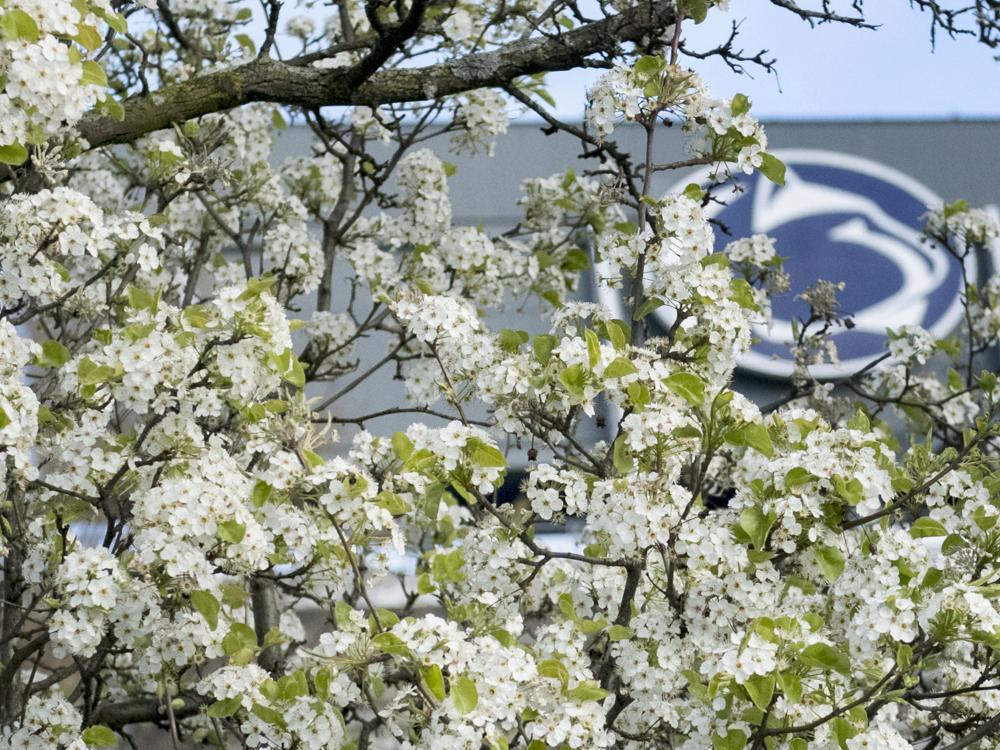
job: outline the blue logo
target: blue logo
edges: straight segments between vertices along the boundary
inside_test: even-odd
[[[792,340],[792,319],[808,317],[808,307],[795,297],[821,278],[845,284],[838,296],[842,313],[853,321],[853,328],[839,327],[832,334],[842,363],[822,365],[811,370],[816,377],[832,378],[852,373],[886,352],[886,329],[915,323],[940,338],[950,334],[962,315],[961,299],[962,277],[960,264],[940,248],[921,241],[922,217],[929,208],[942,202],[933,192],[909,176],[874,161],[833,152],[814,150],[785,150],[774,152],[787,166],[785,186],[777,186],[758,174],[735,177],[741,190],[731,193],[725,188],[716,194],[726,205],[711,204],[706,213],[729,229],[731,237],[716,227],[717,251],[733,239],[761,232],[773,236],[792,283],[791,291],[773,299],[773,324],[754,328],[759,343],[739,362],[742,369],[770,376],[789,377],[793,367],[788,345]],[[704,182],[708,172],[704,172],[693,180]]]

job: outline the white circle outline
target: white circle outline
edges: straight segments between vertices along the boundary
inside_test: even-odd
[[[928,187],[911,176],[884,164],[856,155],[819,149],[777,149],[770,152],[783,161],[792,164],[801,163],[838,168],[857,172],[894,185],[923,203],[929,211],[943,204],[942,199]],[[791,361],[757,353],[751,350],[738,359],[737,366],[739,370],[768,377],[787,379],[792,375],[794,365]],[[847,376],[871,363],[875,356],[842,360],[836,365],[827,363],[810,367],[810,373],[819,380],[831,380]],[[595,284],[598,300],[613,311],[618,318],[626,319],[623,301],[615,289],[599,282],[600,275],[611,276],[614,271],[603,261],[595,266]],[[963,316],[961,289],[948,308],[928,330],[936,338],[949,336]],[[713,169],[711,165],[696,170],[670,187],[666,195],[681,191],[689,184],[705,185]],[[725,209],[726,205],[711,204],[704,212],[711,219]],[[977,259],[971,255],[966,259],[970,276],[977,279]]]

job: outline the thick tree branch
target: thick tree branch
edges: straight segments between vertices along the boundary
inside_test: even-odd
[[[137,698],[102,705],[90,719],[90,724],[102,724],[116,730],[128,725],[153,722],[158,723],[167,720],[167,710],[163,700],[155,698]],[[203,697],[191,692],[183,692],[179,697],[184,703],[173,707],[174,719],[188,718],[200,712],[205,704]]]
[[[421,101],[483,87],[502,86],[520,76],[575,68],[589,55],[615,49],[620,43],[642,41],[673,22],[674,3],[669,0],[640,1],[625,12],[558,35],[525,38],[488,52],[475,53],[420,68],[383,70],[374,73],[360,87],[351,85],[357,78],[357,66],[326,69],[263,58],[226,70],[214,72],[126,100],[124,120],[92,115],[80,122],[79,131],[92,147],[131,141],[143,135],[197,117],[228,110],[250,102],[270,102],[313,109],[326,106],[362,104],[372,106],[388,103]]]
[[[281,651],[277,645],[266,646],[266,639],[269,632],[279,626],[280,615],[278,607],[277,592],[274,582],[260,576],[254,576],[251,583],[251,590],[254,618],[254,627],[258,642],[262,649],[258,657],[258,662],[262,668],[274,674],[278,672],[281,660]]]
[[[942,748],[941,750],[962,750],[971,746],[983,738],[1000,729],[1000,714],[997,714],[979,726],[976,730],[954,742]]]

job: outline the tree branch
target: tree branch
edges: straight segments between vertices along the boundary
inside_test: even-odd
[[[102,705],[90,719],[90,724],[102,724],[116,730],[131,724],[161,722],[167,718],[167,712],[163,700],[155,698],[136,698]],[[173,712],[176,719],[183,719],[195,715],[201,711],[205,702],[204,698],[194,693],[184,692],[177,697],[183,700],[183,705],[174,707]]]
[[[258,658],[258,662],[262,668],[275,675],[279,672],[281,663],[281,651],[276,644],[266,646],[266,639],[269,632],[279,626],[280,615],[278,607],[277,592],[274,582],[260,576],[253,576],[251,583],[251,594],[253,607],[254,627],[258,643],[262,648]]]
[[[358,66],[325,69],[270,59],[260,59],[226,70],[218,71],[165,87],[146,96],[135,96],[125,101],[124,120],[90,114],[82,120],[77,130],[91,147],[131,141],[143,135],[197,117],[228,110],[250,102],[269,102],[309,108],[358,104],[376,106],[381,104],[422,101],[484,87],[502,86],[519,76],[577,68],[587,56],[617,47],[620,43],[640,41],[673,22],[674,4],[671,0],[642,0],[624,12],[555,36],[540,36],[517,40],[496,50],[470,54],[428,66],[377,71],[358,87],[350,84],[357,79]]]

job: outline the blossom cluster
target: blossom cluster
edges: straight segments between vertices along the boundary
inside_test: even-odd
[[[76,3],[65,0],[7,0],[2,9],[5,31],[0,40],[0,141],[6,163],[21,163],[27,156],[26,145],[42,143],[59,134],[68,125],[73,126],[97,100],[106,98],[106,76],[99,63],[86,57],[101,45],[104,29],[110,24],[124,30],[124,22],[107,0],[92,0]]]
[[[1000,333],[1000,281],[964,282],[967,326],[944,338],[915,325],[888,331],[885,360],[832,387],[810,378],[810,359],[831,355],[826,330],[841,321],[834,282],[821,282],[801,295],[823,332],[798,331],[799,372],[788,397],[761,407],[733,389],[733,374],[775,297],[790,288],[775,239],[762,234],[721,242],[707,209],[734,168],[784,179],[747,98],[713,99],[697,75],[656,55],[618,54],[593,89],[583,141],[609,158],[597,173],[567,171],[524,181],[518,221],[507,231],[456,224],[448,181],[456,169],[425,143],[447,134],[459,150],[488,151],[508,127],[504,95],[485,88],[419,101],[300,113],[317,137],[313,152],[277,163],[274,149],[287,112],[261,102],[199,117],[129,143],[74,156],[11,187],[0,216],[0,621],[0,749],[111,747],[137,724],[164,728],[180,743],[278,748],[745,750],[901,750],[926,746],[992,748],[1000,645],[1000,482],[997,478],[998,377],[981,366]],[[103,93],[103,79],[81,53],[105,25],[115,30],[102,56],[123,92],[269,65],[242,29],[255,13],[225,0],[148,1],[152,29],[123,33],[109,5],[13,0],[0,9],[1,136],[36,145],[66,132]],[[574,5],[518,0],[499,13],[488,3],[429,4],[414,43],[391,48],[387,65],[409,66],[423,54],[468,52],[524,36],[526,45],[582,22]],[[282,3],[263,4],[271,27],[287,31],[305,69],[354,65],[406,4],[339,3],[337,16],[320,23],[307,0],[279,19]],[[711,184],[645,196],[658,165],[615,158],[611,140],[620,121],[642,123],[651,149],[662,122],[682,124],[694,162],[709,166]],[[987,214],[958,202],[929,213],[926,235],[963,264],[999,234]],[[580,301],[579,291],[593,281],[620,304]],[[519,80],[523,93],[542,93],[541,80]]]
[[[598,138],[605,139],[612,135],[618,121],[639,122],[649,125],[660,119],[679,120],[690,137],[689,146],[695,157],[708,163],[733,162],[746,175],[765,167],[767,143],[766,135],[758,120],[750,114],[750,101],[745,95],[738,95],[732,99],[712,99],[697,74],[656,56],[640,57],[632,66],[617,65],[599,79],[589,91],[589,101],[586,117]],[[770,177],[772,172],[768,163],[765,173]]]
[[[67,187],[59,187],[30,194],[21,193],[13,196],[0,221],[0,304],[14,308],[27,304],[64,304],[84,310],[96,310],[109,291],[104,280],[88,282],[107,264],[134,265],[142,280],[152,279],[159,267],[159,249],[163,241],[162,233],[146,215],[129,211],[107,213],[87,196]]]

